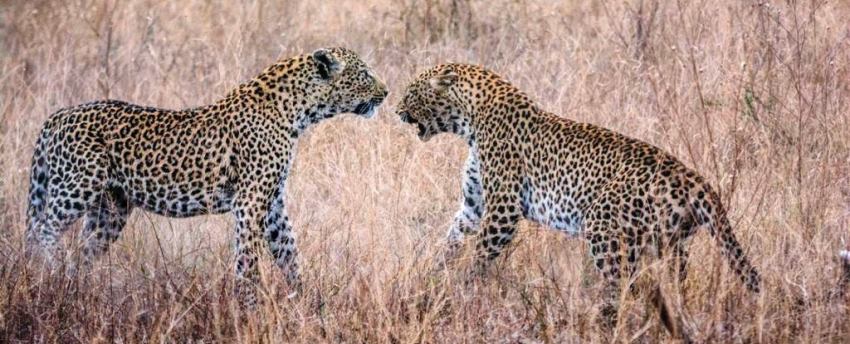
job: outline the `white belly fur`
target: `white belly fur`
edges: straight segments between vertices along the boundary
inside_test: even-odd
[[[581,212],[576,209],[572,209],[568,204],[573,202],[566,197],[549,193],[533,190],[526,184],[523,189],[523,205],[524,215],[526,219],[536,222],[562,232],[571,236],[577,236],[581,234],[582,230],[582,223]]]

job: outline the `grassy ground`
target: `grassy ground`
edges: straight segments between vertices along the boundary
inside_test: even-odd
[[[644,274],[661,280],[669,302],[682,317],[686,329],[696,342],[850,342],[847,300],[827,299],[839,276],[836,254],[850,236],[850,4],[838,1],[764,2],[746,1],[556,1],[410,0],[237,2],[185,0],[180,2],[135,1],[0,1],[0,333],[0,342],[234,342],[533,342],[670,341],[644,295],[625,295],[618,329],[604,334],[596,324],[598,283],[582,242],[525,222],[511,251],[486,281],[467,285],[461,272],[430,273],[456,206],[466,146],[457,138],[441,136],[424,145],[391,112],[401,90],[415,73],[436,63],[452,61],[480,63],[506,76],[548,109],[569,118],[598,124],[658,145],[698,170],[722,192],[737,235],[764,279],[761,295],[750,295],[726,268],[715,244],[700,232],[694,241],[688,278],[680,295],[664,275]],[[274,268],[265,268],[267,301],[259,312],[244,315],[232,301],[231,219],[223,215],[173,220],[136,211],[122,237],[90,273],[71,278],[49,273],[21,257],[29,162],[36,133],[49,113],[65,106],[106,97],[169,108],[193,107],[213,101],[278,58],[336,44],[358,50],[390,87],[391,97],[373,121],[345,116],[320,124],[302,138],[289,185],[290,214],[300,240],[307,291],[299,298],[285,299]]]

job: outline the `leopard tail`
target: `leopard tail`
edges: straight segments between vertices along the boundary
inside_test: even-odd
[[[693,213],[695,214],[699,225],[706,225],[712,237],[714,237],[723,254],[727,259],[730,267],[735,272],[750,291],[759,293],[761,280],[758,272],[752,265],[748,259],[742,247],[735,236],[725,210],[719,196],[711,190],[707,189],[699,191],[696,194],[703,193],[701,198],[693,194],[691,204]]]

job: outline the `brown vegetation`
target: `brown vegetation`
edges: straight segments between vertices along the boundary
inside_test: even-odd
[[[842,269],[834,258],[850,235],[850,6],[840,1],[542,1],[425,0],[311,1],[36,1],[0,2],[0,277],[0,342],[166,342],[196,340],[223,342],[575,342],[668,340],[647,295],[626,296],[616,332],[603,334],[596,324],[597,279],[581,241],[526,222],[512,249],[487,281],[468,285],[460,272],[430,273],[456,206],[465,146],[459,139],[443,135],[425,145],[391,113],[400,91],[416,72],[439,62],[471,62],[488,66],[527,91],[547,109],[573,119],[598,124],[656,144],[698,170],[722,192],[738,237],[764,278],[762,294],[750,295],[727,270],[715,244],[702,232],[694,241],[688,278],[681,293],[660,273],[669,306],[682,315],[682,328],[697,342],[849,342],[848,301],[831,296]],[[390,99],[373,121],[346,116],[323,123],[301,139],[289,191],[290,213],[302,246],[306,294],[288,300],[277,287],[280,276],[270,267],[263,287],[268,301],[257,313],[243,314],[232,300],[231,218],[209,216],[176,221],[136,211],[122,237],[90,272],[72,277],[49,273],[22,257],[28,170],[35,135],[48,114],[62,107],[106,97],[174,109],[209,103],[280,57],[338,44],[359,51],[391,88]]]

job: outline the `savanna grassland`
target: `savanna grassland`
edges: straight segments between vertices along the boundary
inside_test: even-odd
[[[434,271],[460,192],[460,174],[467,148],[460,139],[444,134],[425,144],[392,113],[401,91],[415,73],[440,62],[469,62],[485,65],[509,79],[547,109],[571,119],[601,125],[660,146],[703,174],[722,194],[737,236],[763,277],[762,294],[749,294],[728,269],[715,244],[703,230],[693,240],[688,279],[679,287],[662,267],[668,262],[648,262],[637,279],[660,281],[667,302],[681,317],[684,329],[695,342],[849,342],[848,301],[836,296],[840,271],[836,254],[850,238],[850,4],[843,1],[485,1],[481,0],[245,1],[6,1],[0,2],[0,332],[0,342],[391,342],[670,342],[645,293],[623,294],[619,326],[611,333],[597,325],[599,282],[582,241],[524,222],[517,239],[486,280],[470,283],[460,270]],[[321,123],[301,139],[288,188],[288,210],[300,242],[305,290],[298,298],[287,298],[278,271],[266,265],[261,289],[267,302],[255,312],[244,313],[233,299],[232,217],[211,216],[174,220],[136,210],[122,236],[91,270],[77,275],[52,273],[24,257],[23,239],[29,166],[35,137],[47,115],[60,108],[106,97],[170,109],[209,104],[281,57],[308,52],[324,46],[345,46],[358,51],[390,88],[389,98],[372,121],[346,115]],[[79,224],[66,235],[69,248],[79,247]]]

